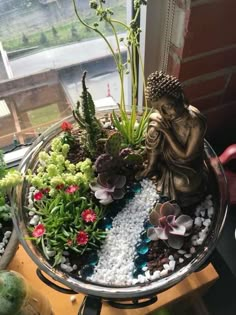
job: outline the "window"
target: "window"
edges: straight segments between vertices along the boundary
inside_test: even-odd
[[[119,99],[119,84],[116,69],[111,55],[102,39],[98,38],[94,32],[88,30],[79,23],[75,15],[72,0],[1,0],[0,5],[0,35],[2,47],[0,47],[0,148],[7,152],[17,143],[23,145],[32,142],[35,137],[55,122],[71,114],[71,108],[78,101],[81,91],[81,78],[84,70],[88,70],[87,84],[96,102],[97,107],[103,109],[116,105],[115,100]],[[118,19],[126,20],[127,0],[107,0],[108,4],[114,8],[115,15]],[[93,22],[88,0],[77,0],[77,4],[87,22]],[[110,42],[114,41],[110,30],[106,24],[103,30]]]

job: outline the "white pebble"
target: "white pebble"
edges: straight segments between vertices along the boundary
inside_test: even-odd
[[[207,227],[210,226],[211,223],[211,219],[206,219],[203,223],[203,225]]]
[[[205,215],[205,210],[202,210],[200,213],[203,218]]]
[[[190,253],[193,254],[197,251],[196,250],[195,247],[191,247],[190,249]]]
[[[214,209],[215,208],[211,207],[210,208],[209,207],[207,211],[208,213],[208,217],[212,217],[214,213]]]
[[[170,268],[169,264],[164,264],[163,266],[165,270],[168,270],[166,271],[170,270]]]
[[[174,271],[176,263],[175,260],[171,260],[169,263],[170,270]]]
[[[182,255],[186,253],[186,251],[184,250],[178,250],[178,253]]]
[[[10,237],[12,232],[10,231],[6,231],[4,234],[5,237],[9,238]]]
[[[183,258],[179,258],[179,263],[183,263],[184,261],[184,259]]]
[[[187,258],[191,258],[192,256],[192,254],[188,253],[190,254],[185,254],[184,257]]]
[[[196,217],[194,221],[194,224],[199,227],[201,227],[202,223],[202,221],[200,217]]]
[[[167,258],[170,260],[174,260],[174,259],[173,255],[171,255]]]
[[[162,277],[167,275],[168,274],[168,270],[167,269],[163,269],[160,273],[161,278]]]
[[[75,295],[71,295],[70,298],[70,300],[72,303],[76,302],[76,296]]]

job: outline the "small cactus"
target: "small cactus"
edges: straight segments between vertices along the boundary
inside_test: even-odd
[[[109,138],[107,140],[106,145],[106,149],[107,153],[114,157],[118,156],[120,151],[121,145],[121,137],[120,133],[116,132],[109,136]]]
[[[73,115],[80,127],[84,132],[82,139],[86,148],[92,157],[93,157],[96,151],[97,142],[102,136],[102,128],[100,123],[96,117],[95,106],[91,94],[89,93],[85,83],[86,72],[84,72],[82,79],[82,87],[83,89],[81,97],[81,102],[77,101],[77,106],[75,110],[73,110]]]

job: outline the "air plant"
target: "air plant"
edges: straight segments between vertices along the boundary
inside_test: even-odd
[[[162,204],[158,202],[154,209],[151,213],[149,217],[150,222],[154,227],[148,228],[147,233],[148,237],[152,240],[155,241],[159,239],[163,240],[167,242],[169,246],[175,249],[179,249],[183,246],[184,242],[184,237],[188,236],[193,225],[193,221],[189,215],[181,214],[181,210],[177,203],[171,202],[166,202]]]
[[[126,177],[122,175],[103,173],[104,174],[99,174],[95,181],[90,184],[90,186],[91,190],[95,192],[95,197],[100,200],[99,201],[101,204],[106,205],[114,201],[115,200],[121,199],[125,196],[125,191],[124,187],[126,182]]]

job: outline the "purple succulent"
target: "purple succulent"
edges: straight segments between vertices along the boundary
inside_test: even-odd
[[[100,200],[98,201],[102,204],[106,205],[110,203],[114,200],[121,199],[124,197],[125,192],[124,188],[126,181],[126,177],[122,175],[118,175],[112,174],[110,175],[106,173],[103,173],[98,175],[95,182],[90,184],[90,186],[91,190],[95,192],[95,197]]]
[[[162,204],[158,203],[155,208],[151,213],[149,218],[150,222],[154,227],[148,228],[147,233],[148,237],[152,240],[157,240],[159,239],[168,241],[169,246],[175,249],[179,249],[183,246],[184,242],[184,237],[189,235],[193,224],[193,221],[190,216],[181,214],[181,210],[177,203],[166,202]]]

